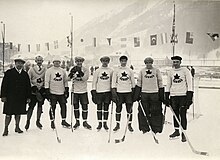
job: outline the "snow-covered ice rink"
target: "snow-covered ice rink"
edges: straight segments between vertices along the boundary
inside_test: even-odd
[[[189,110],[188,119],[189,120],[187,134],[194,148],[199,151],[207,151],[210,156],[204,156],[193,153],[187,143],[182,143],[180,139],[173,140],[169,140],[168,136],[174,131],[173,126],[169,124],[164,125],[164,130],[161,134],[157,134],[157,138],[159,139],[159,144],[156,144],[153,139],[151,133],[143,134],[138,130],[137,111],[137,102],[134,103],[134,115],[132,124],[135,131],[133,133],[127,132],[126,137],[124,142],[116,144],[114,142],[115,139],[121,139],[124,133],[126,121],[126,111],[123,107],[122,123],[120,131],[116,133],[111,133],[111,142],[108,144],[108,139],[109,133],[103,130],[99,132],[96,131],[97,124],[96,111],[96,107],[92,102],[90,92],[89,95],[89,101],[90,99],[88,122],[93,126],[92,130],[87,130],[80,126],[80,128],[71,132],[71,130],[61,127],[60,110],[57,104],[56,115],[56,124],[59,136],[63,142],[57,143],[55,132],[50,128],[49,113],[49,104],[46,100],[43,109],[41,121],[43,125],[43,130],[39,130],[35,125],[36,119],[36,108],[34,111],[31,121],[31,125],[27,133],[24,128],[26,120],[26,116],[22,116],[20,128],[25,132],[22,134],[18,134],[14,132],[15,123],[13,118],[9,128],[9,135],[6,137],[0,136],[0,159],[5,160],[67,160],[131,160],[158,159],[167,160],[186,159],[207,160],[220,159],[220,139],[218,138],[220,131],[220,108],[219,110],[220,105],[219,101],[220,89],[211,89],[195,88],[195,109],[194,120],[192,114],[192,109]],[[4,115],[1,112],[0,116],[0,133],[3,134],[4,122]],[[70,124],[71,114],[71,110],[70,99],[68,99],[68,113],[67,120]],[[167,110],[166,121],[172,122],[172,115],[168,107]],[[115,106],[114,104],[112,127],[115,127]],[[88,84],[88,91],[91,91],[91,81]],[[1,111],[3,104],[0,101]],[[72,122],[75,123],[75,118]]]

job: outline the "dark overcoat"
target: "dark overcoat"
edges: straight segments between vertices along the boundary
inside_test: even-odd
[[[31,92],[31,86],[29,77],[27,73],[22,69],[21,73],[20,73],[14,68],[13,68],[6,71],[2,81],[1,90],[1,97],[6,97],[7,101],[7,102],[4,103],[3,114],[10,115],[19,115],[28,113],[26,111],[26,109],[27,99],[30,98]]]

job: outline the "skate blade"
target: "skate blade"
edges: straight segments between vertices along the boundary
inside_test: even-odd
[[[84,127],[85,129],[92,130],[92,128],[88,128]]]
[[[97,132],[100,132],[101,130],[102,129],[97,129]]]
[[[67,127],[69,126],[64,126],[63,124],[63,128],[70,129],[71,129],[71,126]]]
[[[180,138],[180,136],[175,136],[177,137],[169,137],[169,140],[176,140]]]

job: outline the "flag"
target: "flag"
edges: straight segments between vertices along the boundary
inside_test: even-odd
[[[140,47],[140,37],[134,37],[134,47]]]
[[[107,40],[110,47],[111,45],[111,38],[107,38]]]
[[[208,34],[213,41],[214,41],[218,39],[219,38],[219,34],[217,33],[207,33],[207,36]]]
[[[161,33],[161,44],[166,44],[168,41],[167,37],[167,33]]]
[[[28,44],[28,51],[29,53],[31,49],[31,45],[29,44]]]
[[[150,35],[150,41],[151,45],[157,45],[157,35]]]
[[[13,49],[13,44],[14,43],[10,42],[10,49]]]
[[[40,51],[40,44],[36,44],[36,48],[37,52]]]
[[[21,44],[18,44],[18,52],[20,52]]]
[[[54,41],[54,49],[57,49],[58,47],[58,40]]]
[[[127,38],[121,38],[121,43],[122,41],[121,46],[121,48],[126,48],[127,45],[126,44]]]
[[[48,51],[49,51],[49,42],[45,43],[45,45]]]
[[[186,43],[193,44],[193,32],[186,32]]]

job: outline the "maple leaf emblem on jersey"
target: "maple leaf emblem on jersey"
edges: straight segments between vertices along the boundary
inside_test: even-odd
[[[151,74],[153,72],[149,70],[148,71],[147,69],[146,74]]]
[[[179,75],[176,73],[174,76],[173,82],[176,83],[180,83],[184,80],[182,79],[181,79]]]
[[[123,75],[119,78],[123,81],[125,81],[129,79],[128,74],[124,71],[124,72],[120,74]]]
[[[109,79],[109,77],[107,73],[105,72],[103,72],[100,77],[100,79],[105,80]]]
[[[62,81],[62,78],[60,73],[58,71],[55,75],[54,81]]]

